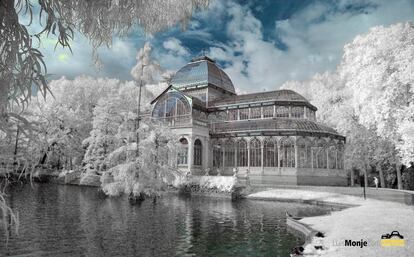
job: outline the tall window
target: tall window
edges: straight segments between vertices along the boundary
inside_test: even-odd
[[[249,119],[249,109],[247,108],[243,109],[239,109],[239,112],[240,120],[244,120]]]
[[[181,139],[180,140],[181,146],[178,152],[177,159],[177,164],[180,165],[186,165],[188,160],[188,143],[187,139],[183,138]]]
[[[230,109],[232,110],[228,110],[228,120],[237,120],[238,118],[238,110],[236,109]]]
[[[314,168],[322,169],[326,169],[327,167],[327,153],[326,142],[321,139],[317,143],[317,145],[314,150]]]
[[[176,110],[177,110],[176,112],[177,116],[186,115],[187,109],[185,108],[187,108],[183,101],[179,100],[178,102],[177,100],[177,105]]]
[[[341,141],[338,145],[337,158],[337,169],[344,169],[344,146],[342,142]]]
[[[328,150],[328,157],[329,169],[336,169],[337,167],[337,150],[335,146],[330,146]]]
[[[245,167],[248,166],[248,161],[247,142],[243,139],[237,142],[237,166],[241,167]]]
[[[297,143],[298,151],[298,166],[299,168],[303,168],[307,167],[307,152],[306,145],[305,141],[301,138],[302,139],[299,139]]]
[[[253,167],[260,167],[261,165],[261,144],[259,140],[255,138],[250,143],[250,166]]]
[[[264,167],[277,167],[278,159],[277,144],[272,141],[273,140],[267,139],[264,143]]]
[[[291,140],[287,139],[287,140],[282,141],[281,146],[281,155],[280,166],[283,167],[295,167],[295,150],[293,142]]]
[[[220,142],[217,142],[217,143],[213,145],[213,167],[221,168],[223,165],[223,148]]]
[[[302,106],[295,106],[291,108],[292,115],[290,115],[294,118],[304,118],[304,107]]]
[[[194,165],[202,166],[202,144],[200,140],[198,139],[196,139],[194,143]]]
[[[274,107],[275,106],[264,106],[263,109],[263,116],[264,118],[268,118],[273,117]]]
[[[312,166],[312,144],[313,143],[309,142],[308,143],[306,146],[306,163],[305,167],[307,168],[311,168]]]
[[[289,117],[289,108],[284,106],[277,106],[276,109],[276,117]]]
[[[225,143],[225,167],[234,167],[235,165],[235,145],[233,141],[231,140],[227,140]]]
[[[253,119],[260,119],[261,117],[261,107],[252,107],[251,109],[250,118]]]

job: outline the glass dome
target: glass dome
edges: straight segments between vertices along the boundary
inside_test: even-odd
[[[191,62],[186,65],[179,70],[177,72],[172,79],[171,83],[174,87],[183,89],[188,88],[204,85],[211,84],[232,93],[236,93],[232,82],[226,73],[220,68],[216,64],[213,60],[205,56],[203,56],[191,60]]]

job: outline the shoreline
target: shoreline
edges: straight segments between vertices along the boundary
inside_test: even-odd
[[[252,199],[274,201],[293,201],[297,202],[333,206],[348,206],[338,211],[334,211],[327,215],[301,218],[299,222],[317,231],[324,233],[324,238],[313,238],[310,243],[304,246],[304,256],[384,256],[412,256],[408,253],[414,252],[414,245],[408,243],[414,241],[414,222],[411,217],[414,217],[414,206],[400,203],[370,199],[365,200],[358,197],[340,194],[324,192],[307,191],[294,189],[270,189],[248,195],[246,199]],[[406,239],[405,247],[391,247],[385,248],[380,246],[381,235],[395,230],[399,231]],[[363,241],[367,242],[367,246],[362,248],[349,246],[345,246],[345,240]],[[316,250],[314,245],[321,245],[324,250]]]

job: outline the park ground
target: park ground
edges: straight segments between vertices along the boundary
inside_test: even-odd
[[[300,188],[283,188],[263,190],[247,196],[251,199],[274,200],[287,200],[331,204],[339,204],[353,206],[339,211],[335,211],[327,215],[321,216],[303,218],[301,221],[311,226],[312,228],[325,234],[324,238],[314,238],[311,243],[305,247],[305,256],[341,256],[345,257],[353,256],[358,257],[371,256],[414,256],[414,206],[403,203],[402,195],[412,194],[410,192],[384,189],[371,189],[367,192],[369,196],[375,196],[376,199],[369,198],[365,200],[362,196],[355,195],[355,189],[337,188],[326,188],[306,187]],[[393,232],[391,231],[397,231],[404,236],[405,243],[405,247],[383,247],[380,245],[381,235]],[[366,247],[345,246],[345,240],[361,241],[362,240],[367,241]],[[325,250],[315,250],[314,245],[322,245]],[[348,190],[350,195],[345,194]],[[378,200],[382,198],[387,200]]]

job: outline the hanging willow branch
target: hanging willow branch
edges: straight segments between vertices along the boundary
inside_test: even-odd
[[[84,1],[72,0],[38,0],[36,6],[29,0],[1,0],[0,6],[0,115],[4,116],[10,105],[15,104],[26,106],[31,96],[33,86],[45,97],[48,92],[46,77],[47,72],[42,53],[34,46],[36,42],[41,42],[42,38],[52,36],[57,37],[56,47],[61,46],[67,48],[71,51],[70,44],[74,38],[75,30],[89,39],[96,55],[96,48],[104,45],[110,47],[113,35],[124,36],[137,24],[147,33],[151,34],[179,23],[185,28],[188,21],[195,9],[207,6],[209,0],[127,0],[123,1],[115,0]],[[43,30],[31,35],[26,28],[31,25],[34,19],[38,19]],[[20,17],[28,17],[29,23],[24,25],[20,23]]]
[[[72,51],[70,46],[76,32],[84,35],[92,45],[95,61],[97,61],[96,49],[101,46],[111,47],[113,35],[124,36],[136,26],[141,27],[146,33],[151,34],[180,23],[184,29],[194,10],[207,6],[209,0],[92,0],[88,1],[76,0],[40,0],[36,1],[24,0],[0,0],[0,146],[1,150],[0,157],[7,157],[8,152],[2,151],[7,148],[16,128],[30,140],[31,125],[19,115],[28,105],[32,95],[32,91],[38,92],[45,98],[50,91],[47,84],[47,66],[38,47],[44,38],[53,37],[58,39],[55,47],[61,46]],[[4,216],[0,218],[0,222],[6,226],[17,223],[17,218],[6,204],[4,193],[0,191],[0,211]],[[34,21],[39,22],[41,29],[33,34],[29,33],[28,28]],[[36,162],[25,156],[27,166],[35,167]],[[28,23],[22,25],[21,18],[28,18]],[[14,160],[11,167],[16,166]],[[19,114],[13,111],[19,109]]]

